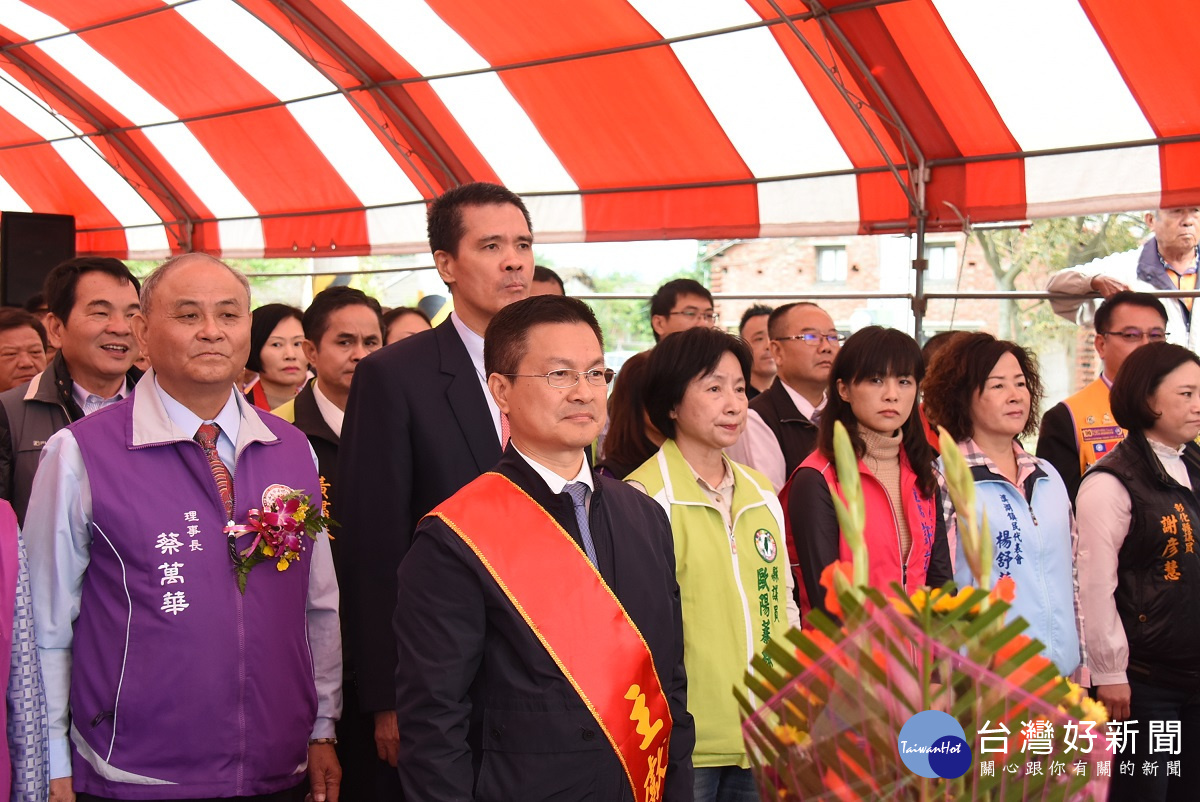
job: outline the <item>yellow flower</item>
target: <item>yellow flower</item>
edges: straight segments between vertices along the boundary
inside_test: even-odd
[[[1083,717],[1084,721],[1096,721],[1098,726],[1103,724],[1108,721],[1108,714],[1106,709],[1103,704],[1086,695],[1085,694],[1079,704]]]
[[[808,737],[798,729],[790,724],[784,724],[774,728],[774,732],[778,740],[785,745],[793,745],[799,743]]]
[[[1065,703],[1075,706],[1080,706],[1086,695],[1083,688],[1067,678],[1063,678],[1063,682],[1065,682],[1068,688],[1068,692],[1064,699]]]
[[[277,571],[281,572],[287,569],[289,562],[286,556],[281,556],[276,565]]]
[[[955,594],[942,593],[934,607],[934,611],[940,613],[949,613],[955,611],[965,603],[974,592],[974,587],[967,586],[959,589]],[[977,604],[970,612],[978,612],[978,606]]]
[[[263,552],[266,556],[271,557],[275,556],[276,552],[275,547],[268,545],[263,545]]]

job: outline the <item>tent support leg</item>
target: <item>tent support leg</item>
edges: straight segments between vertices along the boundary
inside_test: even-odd
[[[916,255],[913,260],[913,268],[915,272],[915,279],[914,294],[912,300],[912,309],[914,317],[914,331],[913,336],[922,346],[925,340],[923,329],[924,318],[927,310],[927,300],[925,293],[924,281],[927,267],[927,260],[925,256],[925,233],[926,223],[925,216],[922,212],[917,218],[916,225]]]

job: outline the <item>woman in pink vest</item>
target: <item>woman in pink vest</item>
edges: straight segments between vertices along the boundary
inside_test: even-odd
[[[865,501],[869,584],[888,593],[895,582],[908,594],[922,586],[940,586],[953,577],[933,466],[934,456],[915,408],[924,367],[919,345],[909,336],[899,330],[870,326],[852,335],[838,353],[831,372],[826,405],[819,418],[818,448],[799,466],[779,495],[785,507],[789,543],[799,567],[802,610],[825,609],[825,593],[819,582],[822,572],[832,562],[851,558],[836,517],[830,492],[840,492],[833,459],[833,423],[843,422],[856,452]]]

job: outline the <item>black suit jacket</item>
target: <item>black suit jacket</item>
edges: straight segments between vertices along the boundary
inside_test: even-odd
[[[1066,486],[1070,500],[1074,504],[1082,479],[1082,475],[1079,468],[1080,457],[1075,425],[1069,409],[1065,403],[1060,402],[1048,410],[1043,417],[1036,447],[1036,456],[1049,462],[1058,472]]]
[[[399,572],[399,601],[394,623],[400,659],[396,692],[400,738],[399,769],[406,800],[604,800],[633,800],[629,784],[617,756],[579,696],[473,551],[439,519],[428,518],[419,525],[414,542]],[[691,800],[694,725],[687,711],[681,610],[670,525],[662,508],[624,483],[594,474],[596,485],[588,515],[600,572],[644,636],[668,700],[673,722],[664,800]],[[581,540],[571,501],[567,494],[552,495],[547,484],[512,448],[494,469],[514,481],[554,517],[579,544]],[[512,548],[521,549],[520,532],[512,532]]]
[[[390,624],[397,600],[396,571],[411,542],[413,530],[421,517],[498,461],[503,454],[478,375],[450,319],[435,328],[388,346],[364,358],[356,369],[347,406],[338,463],[338,506],[335,510],[347,581],[342,590],[351,652],[356,669],[362,709],[377,712],[394,708],[396,653]]]
[[[324,418],[318,406],[314,393],[315,379],[312,379],[294,399],[294,417],[293,424],[305,434],[317,456],[319,472],[329,485],[328,504],[332,515],[336,509],[333,504],[337,483],[337,463],[340,438],[333,431]]]

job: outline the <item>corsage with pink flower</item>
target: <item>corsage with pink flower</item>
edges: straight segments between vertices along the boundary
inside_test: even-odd
[[[274,485],[264,493],[263,509],[251,509],[248,514],[248,525],[228,525],[224,530],[227,535],[230,555],[233,561],[239,590],[244,596],[249,572],[259,564],[273,562],[277,571],[283,572],[306,551],[308,541],[315,541],[319,532],[337,525],[335,521],[325,516],[323,503],[314,506],[310,495],[281,485]],[[254,535],[250,545],[242,550],[237,545],[238,538],[249,534]]]

